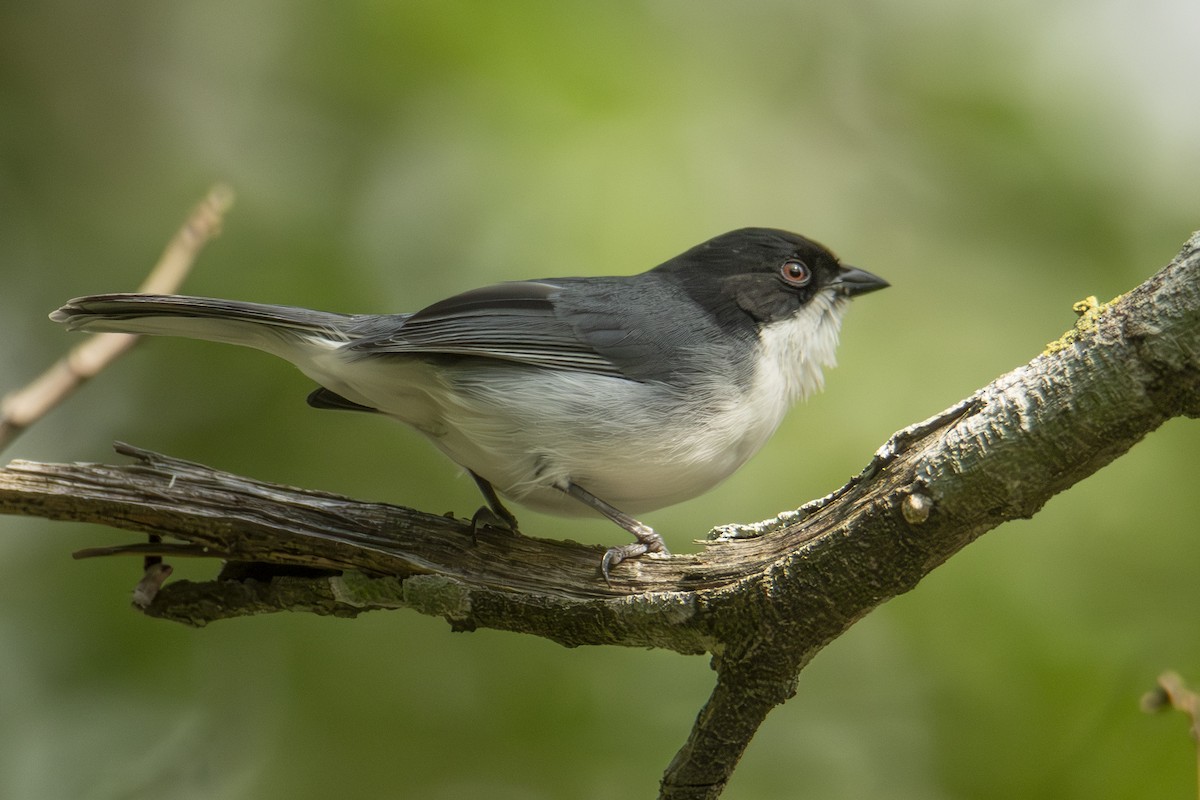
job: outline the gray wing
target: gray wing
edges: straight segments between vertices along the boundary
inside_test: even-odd
[[[372,322],[364,319],[362,327],[351,332],[357,338],[345,349],[367,356],[389,354],[419,354],[485,357],[553,369],[580,371],[626,378],[626,373],[612,360],[598,351],[587,332],[581,333],[569,317],[556,310],[555,299],[572,280],[526,281],[502,283],[466,292],[436,303],[407,317],[391,317],[386,329],[371,330]]]

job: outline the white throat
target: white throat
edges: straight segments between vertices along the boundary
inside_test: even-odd
[[[849,304],[848,299],[829,291],[822,291],[792,317],[765,325],[760,331],[761,348],[754,388],[766,396],[778,398],[786,408],[823,388],[823,369],[835,366],[837,346],[842,318]]]

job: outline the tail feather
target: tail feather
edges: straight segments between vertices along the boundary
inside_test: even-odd
[[[252,347],[285,357],[302,341],[323,340],[331,344],[349,341],[348,329],[352,316],[295,307],[186,296],[137,294],[106,294],[75,298],[51,314],[50,318],[73,330],[118,332],[185,337]]]

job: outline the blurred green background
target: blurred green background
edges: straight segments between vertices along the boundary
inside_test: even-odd
[[[968,3],[408,2],[7,2],[0,16],[0,392],[21,386],[76,341],[45,316],[72,295],[134,289],[191,206],[219,179],[239,192],[223,236],[207,249],[185,292],[349,311],[405,311],[484,282],[551,275],[639,272],[714,234],[747,224],[794,228],[892,281],[893,288],[855,303],[826,392],[793,413],[766,450],[716,492],[646,518],[680,551],[715,523],[757,520],[835,489],[897,428],[932,414],[1034,355],[1072,323],[1072,301],[1127,291],[1169,260],[1200,221],[1200,7],[1190,0]],[[143,618],[126,607],[139,568],[132,560],[72,562],[71,549],[128,538],[105,528],[0,519],[0,796],[7,798],[625,798],[650,796],[713,683],[706,659],[620,649],[572,649],[493,631],[453,636],[445,623],[410,613],[373,614],[350,622],[287,614],[232,621],[195,631]],[[826,649],[803,675],[797,697],[768,718],[727,790],[727,798],[1129,798],[1194,796],[1195,761],[1182,716],[1140,714],[1137,699],[1167,667],[1200,684],[1198,424],[1176,420],[1037,515],[989,534]],[[180,340],[148,341],[17,442],[4,459],[111,460],[114,438],[256,477],[465,515],[479,504],[474,486],[416,436],[381,419],[307,409],[305,378],[260,353]],[[609,524],[564,522],[523,512],[528,533],[610,543],[622,538]],[[209,576],[213,565],[177,564],[181,576]]]

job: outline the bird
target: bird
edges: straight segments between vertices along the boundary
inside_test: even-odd
[[[72,299],[49,316],[69,329],[174,336],[252,347],[289,361],[318,386],[307,398],[312,407],[378,413],[415,429],[474,478],[486,501],[474,520],[516,531],[518,522],[501,497],[535,510],[563,516],[602,515],[632,534],[634,542],[607,548],[598,568],[605,581],[627,559],[670,552],[660,534],[633,516],[695,498],[729,477],[768,441],[792,405],[823,388],[823,370],[833,366],[842,319],[852,298],[887,287],[889,282],[861,268],[845,265],[826,247],[801,235],[774,228],[749,227],[720,234],[640,274],[508,281],[466,291],[407,314],[343,314],[298,307],[179,295],[101,294]]]

